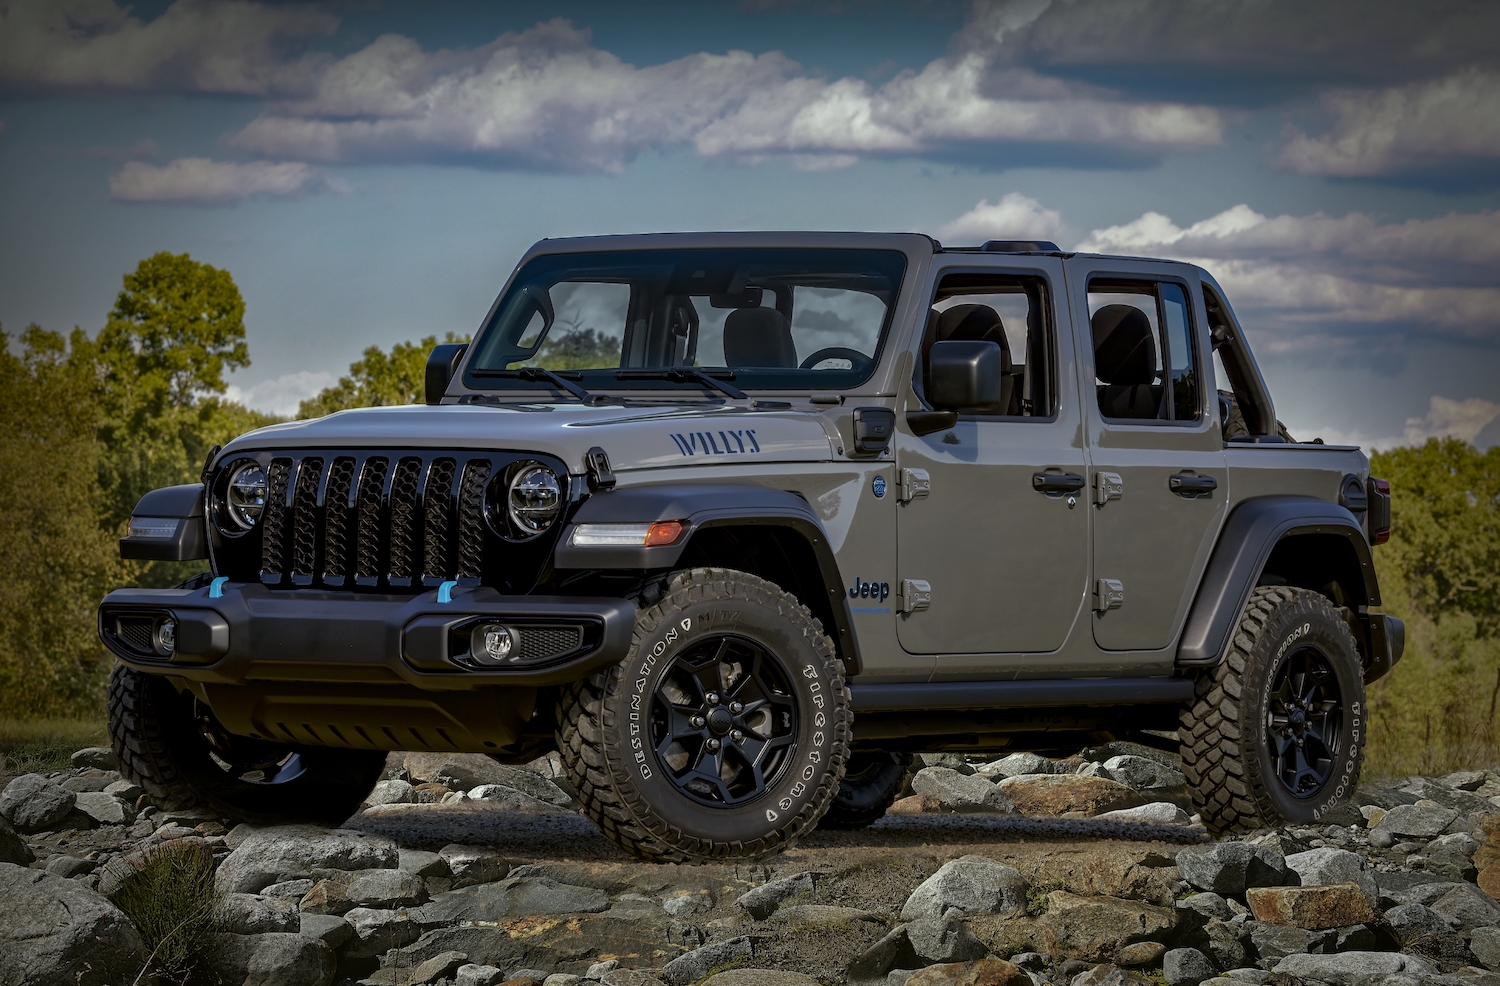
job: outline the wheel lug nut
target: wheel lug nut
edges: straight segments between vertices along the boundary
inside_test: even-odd
[[[708,749],[713,750],[718,750],[721,744],[719,740],[715,738],[710,738],[707,742]]]
[[[730,712],[737,715],[742,712],[744,707],[742,703],[735,701],[737,702],[731,702],[729,706]]]
[[[695,728],[701,728],[706,725],[706,718],[700,715],[696,715],[690,718],[691,725]]]
[[[711,705],[718,705],[721,697],[715,692],[708,692],[705,697],[707,703]]]
[[[732,739],[736,742],[740,742],[744,739],[744,734],[741,730],[735,729],[730,734]]]

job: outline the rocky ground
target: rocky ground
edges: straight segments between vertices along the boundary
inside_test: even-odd
[[[0,797],[0,985],[134,983],[147,958],[140,934],[111,902],[154,846],[182,846],[213,855],[222,903],[209,955],[189,981],[252,986],[493,986],[647,986],[794,986],[817,983],[995,986],[1146,984],[1500,984],[1500,874],[1500,774],[1476,771],[1362,787],[1353,803],[1319,823],[1213,841],[1189,815],[1175,758],[1148,748],[1114,744],[1059,761],[1021,753],[988,763],[953,755],[929,756],[887,818],[865,831],[812,833],[794,849],[764,863],[669,867],[639,862],[611,846],[577,811],[554,757],[511,768],[476,755],[396,754],[365,808],[338,829],[232,827],[226,820],[153,806],[116,773],[109,750],[80,750],[71,771],[14,778]]]

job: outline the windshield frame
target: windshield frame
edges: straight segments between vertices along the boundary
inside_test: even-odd
[[[773,254],[841,253],[870,256],[868,267],[887,277],[889,291],[868,368],[814,371],[791,367],[651,366],[606,367],[557,371],[591,393],[614,392],[622,394],[667,393],[684,398],[724,400],[723,389],[711,387],[692,373],[661,374],[660,380],[647,371],[688,370],[704,373],[741,391],[772,393],[848,392],[865,386],[875,379],[890,352],[913,277],[931,254],[932,241],[919,234],[649,234],[641,236],[595,237],[572,241],[585,249],[556,249],[563,241],[542,241],[526,254],[495,301],[467,353],[450,395],[468,394],[487,401],[551,390],[554,399],[574,399],[533,375],[519,375],[480,363],[491,358],[485,349],[504,344],[492,339],[492,333],[515,329],[501,323],[513,300],[534,289],[536,265],[553,268],[574,264],[585,269],[577,280],[588,280],[587,269],[615,269],[632,266],[660,268],[672,258],[651,256],[722,251],[731,255],[763,252]],[[857,256],[850,257],[849,268],[858,267]]]

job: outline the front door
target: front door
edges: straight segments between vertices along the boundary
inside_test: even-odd
[[[1087,593],[1089,507],[1080,492],[1069,495],[1068,486],[1086,475],[1075,374],[1059,372],[1074,363],[1060,261],[1054,258],[968,258],[965,264],[935,270],[930,313],[912,384],[925,404],[923,363],[933,342],[945,339],[993,341],[1001,346],[1006,375],[1001,407],[961,415],[956,425],[924,435],[916,435],[901,416],[895,440],[898,506],[898,637],[904,651],[923,654],[1045,653],[1061,647]]]
[[[1228,476],[1210,369],[1206,320],[1197,279],[1181,266],[1080,257],[1069,269],[1085,389],[1085,415],[1090,437],[1090,508],[1094,515],[1092,600],[1095,642],[1104,650],[1157,650],[1169,646],[1182,624],[1226,512]]]

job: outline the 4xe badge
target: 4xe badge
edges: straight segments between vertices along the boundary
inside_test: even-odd
[[[885,497],[887,485],[884,476],[875,476],[872,482],[872,492],[877,499]]]

